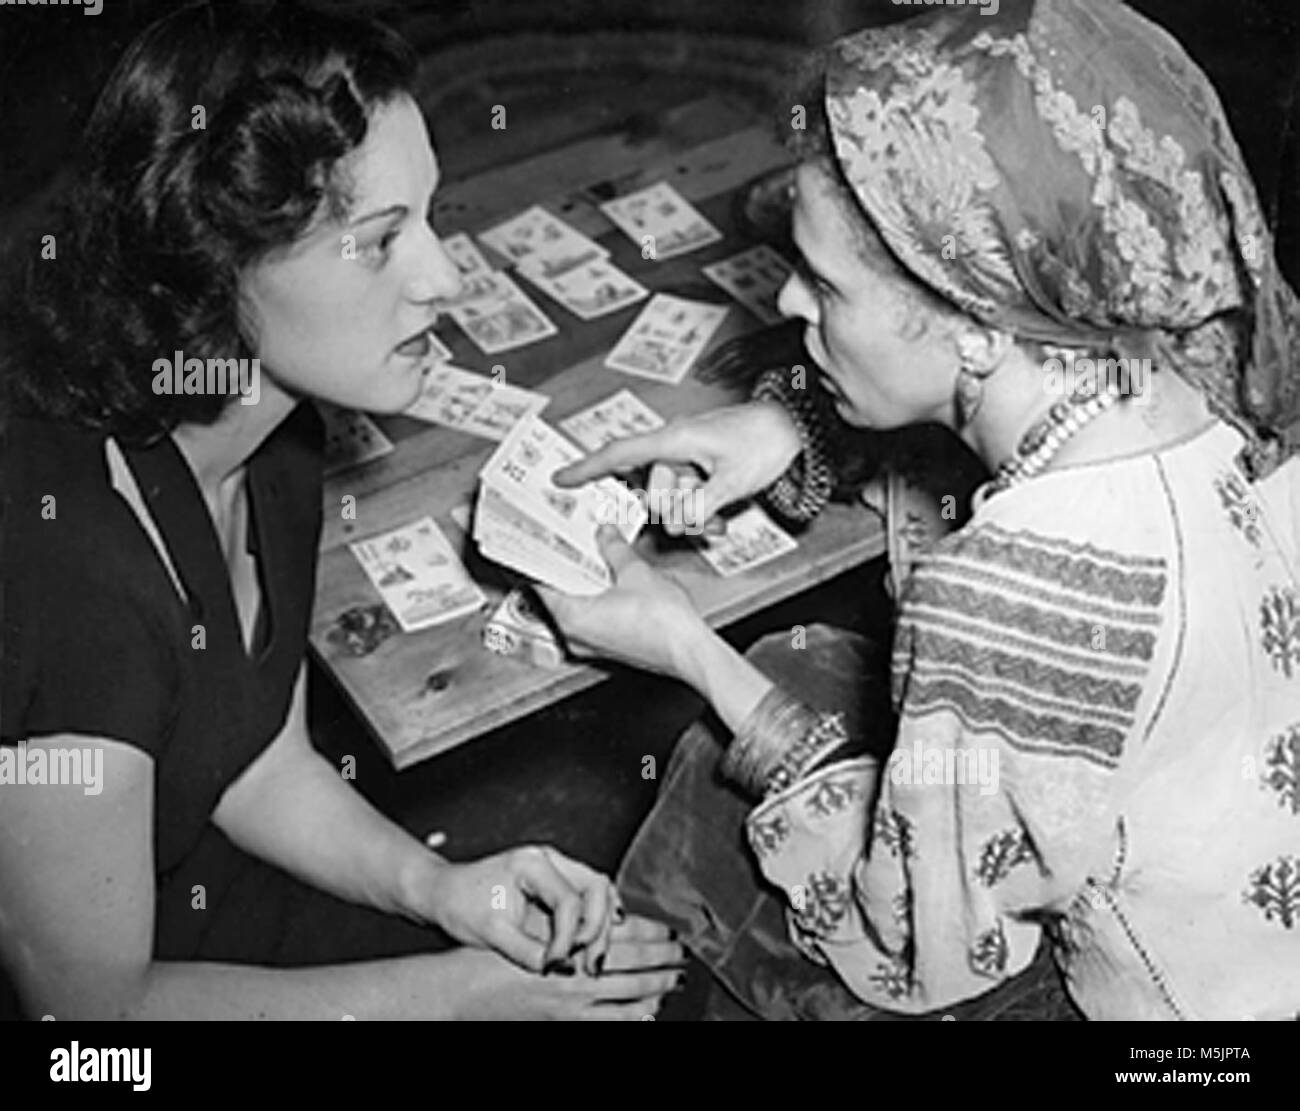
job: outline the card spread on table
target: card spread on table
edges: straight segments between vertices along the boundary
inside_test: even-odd
[[[601,204],[602,211],[640,247],[644,247],[646,235],[652,237],[655,259],[662,260],[672,258],[721,240],[723,235],[667,182],[661,182],[636,192]]]
[[[573,490],[553,486],[551,476],[557,469],[584,457],[582,452],[533,414],[519,423],[482,468],[474,522],[474,537],[485,555],[521,573],[570,593],[591,595],[613,584],[595,537],[601,523],[614,524],[630,543],[645,523],[647,514],[639,500],[624,486],[608,477]]]
[[[609,253],[597,243],[539,206],[534,206],[480,234],[478,239],[514,263],[532,262],[541,276],[553,277],[596,259],[607,258]]]
[[[450,363],[442,363],[431,370],[425,381],[420,396],[403,414],[446,427],[469,432],[499,441],[504,440],[516,423],[531,413],[540,412],[550,402],[547,396],[488,378]]]
[[[797,548],[797,542],[771,520],[760,506],[753,504],[727,520],[727,532],[724,536],[695,538],[701,554],[720,575],[728,577],[754,568],[778,558]]]
[[[445,536],[430,517],[350,545],[349,546],[374,586],[405,631],[412,632],[474,612],[487,602],[486,597],[471,579]]]
[[[328,476],[348,468],[375,460],[395,450],[392,443],[366,414],[321,403],[318,407],[325,425],[324,474]]]
[[[655,295],[618,342],[606,360],[605,365],[624,372],[673,384],[679,383],[704,349],[727,314],[726,307],[660,293]]]
[[[474,293],[469,297],[463,296],[448,307],[447,312],[485,354],[496,354],[530,344],[557,334],[557,328],[533,301],[505,273],[489,272],[472,278]]]
[[[489,272],[493,269],[468,233],[459,232],[442,239],[442,246],[457,267],[463,278]]]
[[[499,272],[490,269],[486,269],[472,274],[462,274],[460,290],[457,295],[451,298],[437,299],[432,303],[439,313],[451,316],[455,319],[455,311],[467,305],[501,296],[505,289],[495,279]]]
[[[420,395],[402,412],[406,415],[451,428],[462,428],[466,420],[482,403],[493,387],[493,380],[450,363],[443,363],[431,369],[423,382]]]
[[[595,452],[612,440],[642,434],[664,426],[664,420],[631,391],[624,389],[597,403],[559,422],[560,428],[588,452]]]
[[[549,403],[549,397],[520,387],[500,383],[494,385],[479,405],[466,419],[462,427],[466,431],[497,441],[503,441],[520,421],[531,415],[542,411]]]
[[[760,245],[723,260],[701,268],[704,275],[727,292],[765,324],[776,324],[783,318],[776,305],[778,295],[791,273],[792,266],[784,257],[767,245]]]
[[[620,310],[646,298],[650,294],[646,288],[602,257],[556,274],[548,274],[545,268],[546,259],[535,256],[521,263],[517,272],[583,320],[595,319]]]
[[[461,286],[457,296],[437,299],[434,304],[439,312],[450,314],[451,310],[457,307],[493,294],[496,289],[491,279],[495,272],[491,265],[468,234],[461,232],[442,239],[442,246],[456,266],[460,276]]]

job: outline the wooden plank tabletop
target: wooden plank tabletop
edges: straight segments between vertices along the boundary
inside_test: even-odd
[[[497,445],[484,439],[402,417],[377,417],[397,450],[374,462],[330,477],[325,484],[325,513],[311,636],[313,650],[353,703],[397,768],[407,767],[600,681],[607,674],[599,667],[571,664],[547,670],[485,651],[480,636],[489,610],[414,634],[395,634],[364,656],[351,655],[329,633],[342,613],[381,601],[347,547],[352,542],[429,515],[443,528],[494,606],[512,584],[503,571],[483,558],[449,515],[452,508],[472,501],[479,469]],[[433,214],[439,232],[476,231],[537,202],[611,249],[613,262],[653,290],[729,304],[727,296],[701,276],[699,267],[748,246],[735,235],[729,201],[739,185],[789,160],[765,127],[753,126],[728,102],[710,99],[670,111],[653,135],[606,134],[445,188]],[[437,327],[459,365],[485,372],[501,366],[509,383],[539,390],[552,398],[542,417],[551,425],[621,388],[629,388],[666,419],[734,401],[723,388],[688,377],[675,388],[604,368],[605,355],[645,303],[600,320],[584,323],[523,282],[561,334],[518,351],[484,357],[449,320]],[[652,527],[639,540],[636,549],[683,585],[711,625],[726,625],[883,552],[884,536],[872,515],[858,506],[832,506],[799,538],[800,549],[743,575],[725,579],[716,574],[687,541],[671,541]],[[668,180],[725,233],[724,242],[670,261],[648,261],[596,208],[596,199],[624,193],[658,180]],[[757,325],[751,316],[734,306],[710,346]],[[355,520],[342,518],[343,496],[356,498]]]

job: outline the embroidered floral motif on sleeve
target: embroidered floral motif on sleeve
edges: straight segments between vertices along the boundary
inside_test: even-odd
[[[795,916],[800,928],[808,933],[822,937],[833,934],[844,920],[848,912],[851,894],[846,878],[826,871],[809,875],[802,891],[791,892],[791,901]]]
[[[1259,510],[1257,501],[1251,497],[1244,480],[1234,471],[1226,471],[1214,480],[1214,486],[1232,525],[1239,530],[1248,542],[1257,549],[1260,545],[1260,538],[1258,525]]]
[[[861,799],[861,793],[857,779],[850,777],[823,780],[805,800],[804,805],[809,815],[819,818],[825,818],[844,809],[855,801]]]
[[[1278,803],[1284,811],[1300,817],[1300,723],[1296,723],[1285,732],[1272,737],[1266,746],[1265,771],[1260,783],[1262,789],[1276,791]]]
[[[869,976],[869,980],[890,999],[898,1000],[912,993],[914,985],[911,967],[905,961],[896,958],[889,962],[879,962],[874,972]]]
[[[1282,855],[1271,863],[1261,867],[1251,874],[1248,888],[1243,897],[1245,902],[1259,908],[1267,921],[1275,921],[1287,930],[1293,929],[1300,921],[1300,857]]]
[[[975,870],[976,877],[987,887],[991,887],[1006,877],[1016,866],[1036,860],[1035,853],[1027,833],[1019,827],[1001,831],[993,836],[982,846]]]
[[[970,968],[977,974],[996,979],[1001,977],[1005,971],[1008,958],[1008,946],[1002,928],[999,924],[978,935],[970,947],[968,956]]]
[[[757,857],[761,859],[778,850],[789,837],[790,829],[788,820],[782,809],[777,809],[770,818],[763,820],[753,819],[746,823],[751,846]]]
[[[1289,679],[1293,677],[1293,671],[1300,666],[1300,608],[1294,592],[1288,587],[1273,587],[1261,604],[1262,647],[1270,657],[1273,665]]]
[[[906,861],[915,857],[915,845],[911,821],[907,817],[889,808],[877,805],[873,819],[873,845],[883,845],[892,856]]]

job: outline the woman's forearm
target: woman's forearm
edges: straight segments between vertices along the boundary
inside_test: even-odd
[[[422,897],[431,887],[429,881],[444,862],[398,825],[379,812],[320,755],[306,746],[292,751],[259,776],[255,790],[218,807],[218,826],[242,849],[281,868],[310,885],[342,899],[421,921],[430,921],[430,909]]]
[[[713,630],[705,628],[684,647],[679,673],[713,708],[718,717],[733,734],[737,731],[775,684]]]
[[[132,1020],[190,1019],[231,1020],[343,1020],[347,1015],[357,1020],[394,1019],[447,1019],[459,1017],[468,984],[462,951],[298,969],[272,969],[227,964],[188,962],[154,962],[132,1003],[115,1014],[74,1016],[89,1018],[122,1018]]]
[[[844,753],[850,745],[840,714],[820,713],[774,683],[713,632],[693,639],[680,674],[708,700],[731,735],[719,773],[757,798],[785,788],[813,768]]]

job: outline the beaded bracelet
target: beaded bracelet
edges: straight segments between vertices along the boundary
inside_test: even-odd
[[[815,403],[804,390],[796,391],[787,386],[785,369],[778,367],[765,372],[756,383],[751,396],[755,400],[770,400],[780,404],[789,415],[799,435],[803,450],[786,472],[762,494],[763,500],[780,516],[791,523],[804,523],[812,520],[830,500],[835,482],[826,428]]]
[[[824,761],[826,757],[845,747],[848,741],[842,714],[820,714],[775,686],[761,701],[727,747],[719,769],[723,777],[740,786],[755,798],[763,798],[785,790],[808,770]]]
[[[816,715],[801,703],[777,686],[773,686],[745,720],[726,749],[719,770],[723,777],[743,788],[753,797],[763,798],[769,773],[780,763],[787,744],[806,735],[816,723]]]
[[[764,786],[765,797],[785,790],[802,776],[804,772],[820,762],[825,756],[847,744],[848,736],[843,723],[843,714],[821,714],[817,725],[787,750],[780,760],[767,776]]]

